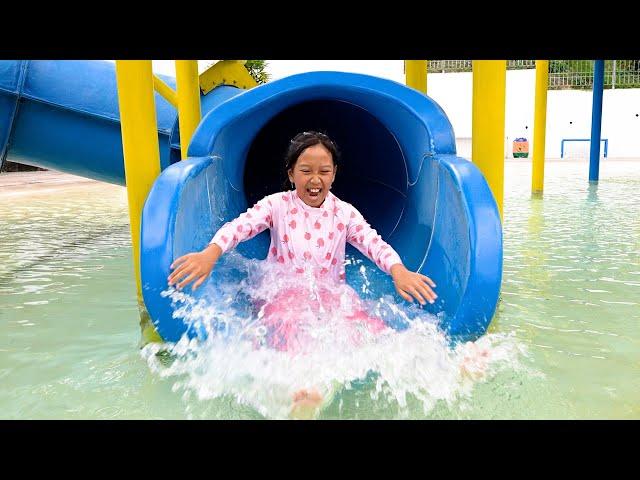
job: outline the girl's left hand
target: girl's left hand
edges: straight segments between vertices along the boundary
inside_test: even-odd
[[[403,264],[399,263],[391,266],[391,274],[397,291],[406,301],[413,302],[414,297],[421,305],[425,305],[427,300],[432,305],[437,297],[432,288],[436,288],[436,284],[428,277],[419,273],[409,271]]]

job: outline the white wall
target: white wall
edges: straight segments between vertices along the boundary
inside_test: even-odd
[[[591,138],[592,92],[575,90],[548,90],[545,153],[547,158],[559,158],[562,138]],[[609,157],[628,157],[640,158],[640,89],[604,90],[601,137],[609,140]],[[428,74],[428,94],[446,111],[456,134],[459,156],[470,157],[472,81],[472,73]],[[533,130],[535,91],[535,69],[507,71],[505,126],[506,155],[512,157],[512,141],[518,137],[526,137],[529,141],[531,154],[533,147]],[[589,142],[566,144],[567,153],[588,152]]]

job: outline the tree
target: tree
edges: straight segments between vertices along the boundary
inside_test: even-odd
[[[267,65],[266,61],[262,60],[246,60],[245,67],[253,78],[259,85],[265,83],[269,81],[269,75],[266,70]]]

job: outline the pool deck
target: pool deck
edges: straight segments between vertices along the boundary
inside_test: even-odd
[[[23,196],[28,196],[33,194],[48,193],[52,193],[79,186],[102,185],[106,185],[105,183],[89,179],[52,170],[46,171],[12,172],[0,173],[0,198]]]

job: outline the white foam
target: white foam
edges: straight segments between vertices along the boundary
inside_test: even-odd
[[[318,290],[328,286],[315,281],[311,275],[290,277],[263,262],[247,261],[248,277],[238,285],[219,286],[216,292],[199,299],[171,289],[164,292],[175,305],[174,316],[206,328],[208,335],[205,340],[190,340],[185,336],[175,344],[150,344],[142,350],[151,370],[162,377],[175,379],[174,391],[184,391],[185,401],[206,400],[228,396],[270,418],[288,418],[294,393],[302,389],[316,389],[325,396],[338,389],[349,388],[355,380],[367,378],[372,397],[379,402],[395,402],[404,411],[409,394],[420,402],[426,415],[440,401],[450,404],[470,394],[475,384],[490,379],[500,370],[520,368],[519,358],[527,352],[513,335],[488,334],[475,341],[452,346],[450,341],[437,326],[438,319],[404,303],[397,304],[388,296],[366,303],[369,312],[384,319],[390,315],[401,318],[409,327],[401,332],[388,328],[375,335],[363,326],[358,331],[360,341],[353,343],[354,323],[346,319],[357,307],[342,286],[331,287],[340,298],[338,309],[323,305]],[[240,314],[231,306],[236,294],[243,293],[254,299],[267,301],[292,284],[306,286],[309,304],[315,302],[320,306],[297,319],[309,339],[304,349],[296,352],[278,351],[258,343],[267,330],[261,324],[264,308],[250,315]],[[155,353],[167,349],[173,357],[173,362],[163,362]],[[365,277],[367,288],[373,287]]]

